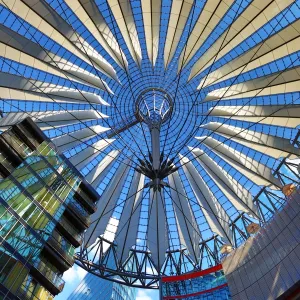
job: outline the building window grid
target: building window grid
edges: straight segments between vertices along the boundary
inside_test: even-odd
[[[90,273],[88,273],[81,282],[78,286],[71,294],[68,298],[70,300],[85,300],[89,299],[94,300],[134,300],[136,295],[136,289],[125,286],[108,280],[102,279]]]
[[[37,185],[45,175],[49,175],[50,168],[42,173],[41,172],[36,176],[32,172],[30,157],[28,162],[25,158],[25,162],[15,169],[17,173],[20,172],[20,168],[26,168],[26,173],[20,176],[17,180],[14,176],[14,172],[8,177],[0,181],[0,185],[6,184],[5,189],[1,189],[2,191],[1,195],[3,200],[29,225],[33,228],[37,227],[46,228],[46,224],[51,224],[47,234],[50,235],[56,225],[45,216],[46,209],[42,206],[42,211],[36,204],[36,200],[31,197],[28,198],[24,193],[29,187]],[[38,255],[40,254],[43,247],[45,237],[44,230],[35,230],[41,234],[39,239],[35,238],[30,231],[21,224],[5,207],[1,207],[0,213],[1,217],[1,232],[6,228],[5,233],[0,235],[6,238],[6,242],[11,246],[28,262],[34,263]],[[24,199],[28,199],[28,204],[22,207],[21,203],[18,204],[15,198],[23,194]],[[71,248],[69,243],[62,237],[62,246],[68,253]],[[64,173],[71,180],[77,177],[73,175],[68,167],[68,172]],[[61,187],[65,188],[66,186],[60,181],[57,185],[58,190]],[[58,176],[62,177],[64,174],[57,173],[54,182],[57,180]],[[35,216],[35,222],[30,222],[31,216]],[[49,191],[46,186],[46,193],[49,193]],[[26,290],[26,286],[22,286],[22,288]],[[74,184],[69,191],[74,188]],[[0,250],[4,250],[3,245]],[[70,255],[74,255],[73,250]],[[63,209],[60,213],[60,216],[63,212]],[[53,191],[57,193],[57,189]],[[12,200],[12,204],[8,202]],[[26,214],[30,208],[30,212]],[[35,226],[38,222],[39,226]],[[24,264],[22,268],[26,268]],[[46,166],[49,162],[46,161]],[[1,271],[4,270],[2,266]],[[53,297],[49,294],[51,299]]]
[[[78,187],[80,182],[79,181],[78,176],[76,177],[75,175],[70,177],[75,177],[75,182],[73,186],[70,186],[69,184],[61,174],[57,173],[55,173],[57,177],[58,178],[59,178],[61,183],[60,185],[63,189],[63,191],[61,191],[61,195],[65,190],[67,196],[64,200],[68,203],[71,200],[86,217],[88,214],[84,207],[78,203],[79,202],[73,200],[73,196],[75,192],[74,187],[74,185]],[[52,189],[51,184],[50,186],[37,174],[36,178],[34,179],[38,181],[40,179],[42,182],[42,184],[49,188],[50,192]],[[58,201],[62,202],[60,198],[56,196],[57,189],[55,192],[55,190],[51,193],[53,198],[54,196]],[[33,171],[32,168],[30,168],[30,164],[25,160],[24,165],[27,165],[26,166]],[[68,170],[69,175],[72,174],[71,170],[64,164],[63,164]],[[53,171],[52,165],[48,163],[49,168]],[[67,190],[67,187],[72,190]],[[32,157],[27,158],[31,160]],[[60,165],[56,167],[58,168],[62,165]],[[61,216],[57,216],[57,220],[59,217]],[[43,159],[43,155],[41,158]],[[62,214],[62,210],[61,213],[59,214]],[[33,161],[28,161],[31,162]]]
[[[163,296],[174,296],[187,295],[215,288],[222,285],[226,283],[226,279],[223,272],[221,271],[213,274],[206,275],[204,276],[186,280],[171,282],[162,283],[162,290]]]
[[[9,258],[6,263],[10,262],[14,264],[14,268],[18,262],[17,257],[15,257],[16,253],[17,253],[21,254],[25,259],[26,263],[21,263],[19,266],[17,275],[13,277],[14,281],[19,279],[17,278],[21,277],[22,279],[22,272],[26,272],[27,274],[25,278],[25,286],[23,282],[14,293],[15,294],[30,297],[37,300],[38,298],[33,295],[33,291],[29,289],[29,283],[31,282],[30,288],[31,286],[32,288],[32,282],[33,278],[28,274],[29,272],[28,266],[26,264],[27,262],[32,261],[39,255],[40,251],[42,248],[41,246],[38,248],[37,247],[39,244],[34,241],[40,242],[36,239],[32,239],[32,235],[31,237],[29,232],[27,236],[30,236],[30,240],[34,247],[38,249],[38,253],[37,251],[36,253],[32,248],[32,246],[28,255],[24,257],[22,254],[23,253],[19,253],[19,249],[16,247],[13,252],[10,251],[5,248],[3,244],[0,247],[2,254],[0,257],[6,254],[10,257]],[[8,292],[9,291],[14,288],[14,282],[9,286],[8,287],[6,283],[6,286],[8,288]],[[52,299],[52,296],[48,291],[44,290],[44,291],[49,299]],[[2,273],[5,266],[2,266],[2,269],[0,269],[0,273]],[[11,271],[10,269],[9,272],[5,278],[5,280]],[[28,242],[24,245],[28,247]]]
[[[38,200],[37,202],[26,190],[26,189],[21,190],[22,186],[20,186],[20,183],[16,180],[15,179],[13,175],[1,182],[4,183],[7,181],[5,180],[11,180],[12,185],[15,184],[14,187],[14,191],[9,194],[0,192],[0,197],[15,211],[23,218],[23,214],[17,209],[18,207],[18,198],[20,202],[23,199],[19,196],[25,197],[23,201],[28,200],[28,210],[32,207],[36,206],[35,207],[36,212],[40,215],[42,215],[43,219],[48,219],[48,223],[50,227],[50,232],[52,231],[51,227],[53,226],[53,222],[50,222],[50,217],[47,217],[45,213],[46,211],[44,207],[43,208],[42,203],[39,203],[39,205],[37,205]],[[14,195],[14,199],[17,195],[18,197],[11,202],[13,198],[10,196]],[[43,230],[48,231],[46,225],[44,229]],[[63,210],[59,213],[62,214]],[[19,184],[20,188],[17,186]],[[28,220],[27,221],[27,222],[31,223]],[[0,186],[1,188],[1,184],[0,182]],[[26,222],[26,218],[24,219]],[[35,223],[31,224],[32,225]]]

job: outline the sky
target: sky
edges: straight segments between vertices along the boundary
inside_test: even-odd
[[[87,273],[85,270],[76,265],[75,265],[70,269],[68,270],[64,273],[63,278],[65,282],[65,286],[62,293],[55,297],[55,300],[66,300],[67,298],[75,288],[76,288]]]
[[[66,300],[71,293],[75,290],[80,283],[81,281],[87,273],[87,271],[86,271],[77,265],[75,263],[74,266],[68,270],[63,274],[63,279],[65,282],[65,286],[63,290],[59,295],[55,297],[55,300]],[[137,295],[136,300],[154,300],[159,299],[159,292],[156,290],[139,289],[137,293]],[[114,236],[114,232],[116,227],[109,225],[108,229],[110,230],[106,233],[104,237],[108,240],[113,240]],[[112,224],[117,225],[117,220],[112,219]]]
[[[55,297],[55,300],[66,300],[67,298],[75,288],[76,288],[87,273],[85,270],[76,265],[73,266],[73,267],[64,273],[63,278],[65,281],[65,286],[63,292],[59,294],[59,295]],[[156,290],[139,289],[137,295],[136,300],[158,300],[159,298],[159,292]]]

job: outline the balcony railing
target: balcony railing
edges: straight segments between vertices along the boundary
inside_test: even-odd
[[[26,143],[19,138],[13,131],[9,130],[8,130],[1,135],[1,136],[20,157],[25,158],[32,152],[31,150]]]
[[[63,228],[63,230],[68,236],[70,240],[70,238],[74,241],[72,242],[76,241],[76,247],[80,246],[82,242],[82,235],[77,231],[73,225],[64,218],[61,218],[58,226]]]
[[[17,297],[16,299],[15,297],[12,299],[29,300],[40,300],[41,298],[36,296],[36,289],[35,292],[31,292],[33,291],[28,289],[33,287],[29,286],[25,286],[23,283],[16,292],[15,294]],[[63,281],[63,285],[58,286],[55,286],[57,290],[56,291],[52,291],[54,295],[55,295],[59,294],[62,290],[65,284],[63,280],[61,279]],[[53,299],[52,293],[51,295],[49,291],[45,288],[44,288],[44,292],[49,295],[49,298],[52,299]]]
[[[52,236],[51,235],[47,241],[49,245],[63,257],[68,264],[72,266],[74,264],[74,260],[73,255],[72,255],[67,251],[64,249],[63,248],[61,244]]]
[[[32,292],[28,290],[28,288],[23,285],[17,290],[16,294],[17,298],[17,299],[26,300],[39,300],[39,298],[35,296]]]
[[[80,188],[78,188],[75,194],[75,198],[77,193],[81,199],[85,202],[85,205],[86,203],[88,207],[87,207],[90,212],[92,213],[96,211],[96,205]]]
[[[89,213],[78,203],[74,201],[68,203],[68,208],[86,225],[86,227],[89,227],[91,222]]]
[[[44,262],[40,261],[36,261],[33,265],[38,271],[40,273],[49,281],[61,292],[63,289],[65,284],[64,280],[60,277],[45,264]]]
[[[0,163],[5,170],[7,170],[7,173],[10,174],[15,168],[15,167],[9,159],[4,155],[2,154],[4,153],[0,153]]]

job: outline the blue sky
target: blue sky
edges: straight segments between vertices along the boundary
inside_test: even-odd
[[[81,268],[76,265],[73,266],[73,267],[64,273],[63,278],[65,281],[65,286],[63,292],[59,294],[59,295],[54,298],[57,300],[66,300],[67,298],[70,294],[78,285],[82,279],[83,279],[87,272]]]
[[[73,290],[77,287],[80,282],[84,277],[87,272],[81,268],[76,265],[73,266],[73,267],[64,273],[63,279],[64,279],[66,283],[63,292],[59,294],[59,295],[55,297],[55,300],[66,300]],[[159,294],[158,290],[139,289],[137,295],[136,300],[154,300],[159,299]]]

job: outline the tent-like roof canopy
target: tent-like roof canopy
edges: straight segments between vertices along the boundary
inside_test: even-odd
[[[3,116],[0,120],[0,131],[29,115],[52,140],[101,195],[97,211],[91,217],[91,227],[85,232],[84,242],[77,254],[77,263],[98,276],[111,278],[129,285],[156,288],[161,274],[177,274],[196,269],[204,269],[219,262],[221,245],[228,244],[238,247],[249,235],[246,228],[250,223],[265,224],[286,200],[280,189],[287,183],[300,180],[296,169],[299,155],[300,91],[300,0],[87,0],[0,0],[0,106]]]

